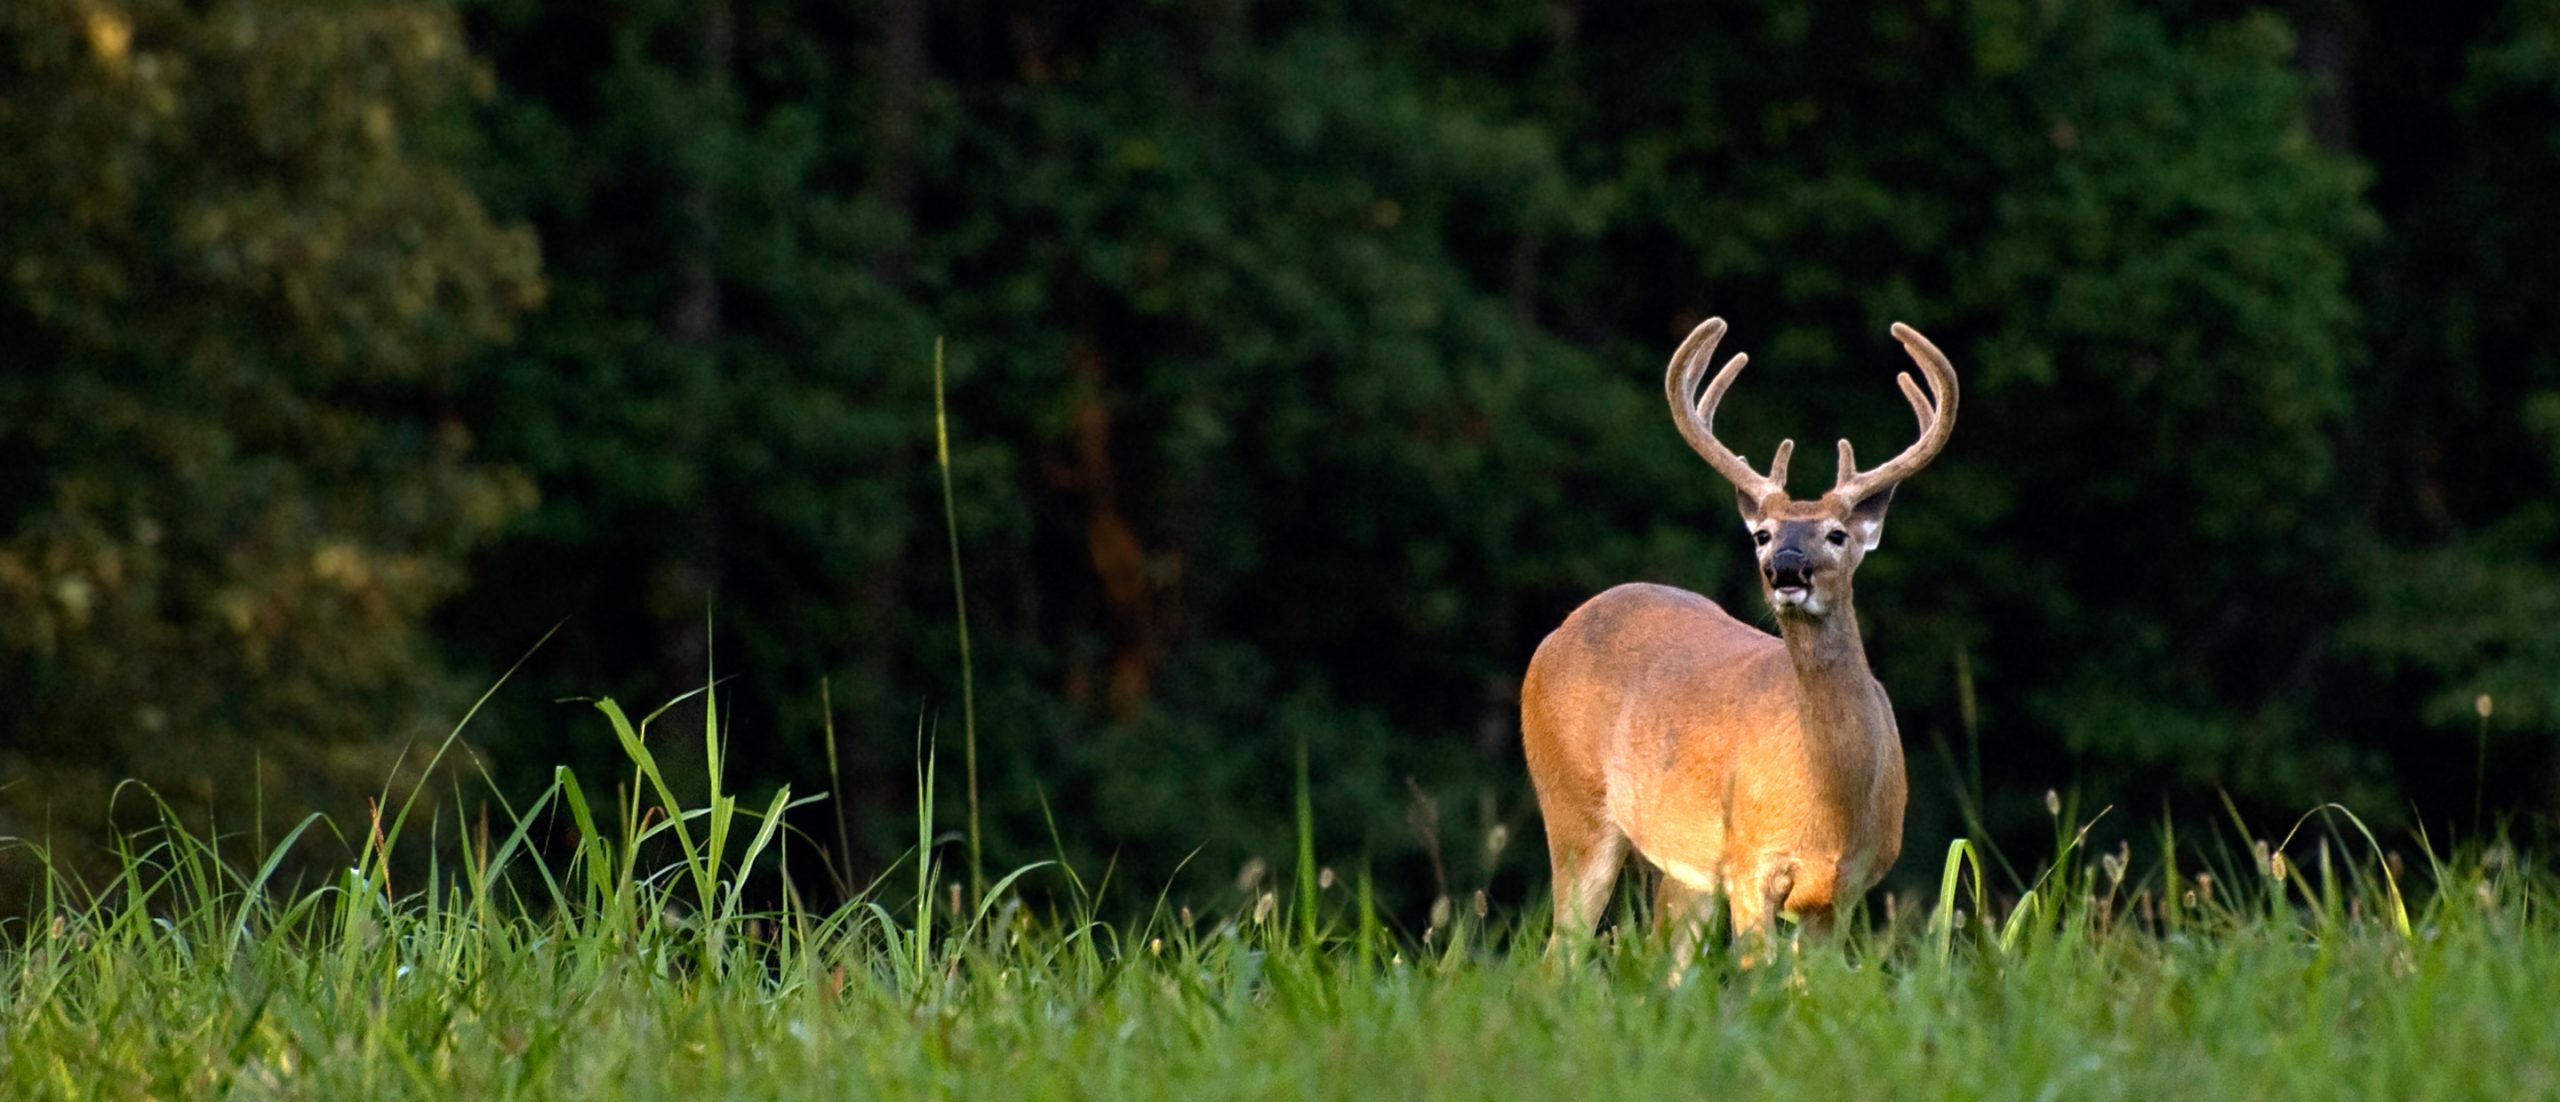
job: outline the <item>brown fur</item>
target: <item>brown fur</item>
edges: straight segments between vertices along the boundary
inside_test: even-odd
[[[1898,856],[1907,791],[1903,758],[1890,700],[1868,669],[1852,601],[1854,570],[1877,541],[1894,485],[1932,458],[1952,427],[1956,394],[1952,370],[1933,346],[1904,326],[1894,329],[1938,392],[1934,408],[1905,375],[1901,384],[1922,424],[1922,442],[1873,472],[1859,474],[1844,440],[1838,484],[1817,500],[1792,502],[1782,490],[1789,441],[1764,479],[1713,439],[1711,415],[1744,359],[1737,355],[1694,407],[1688,398],[1724,327],[1710,318],[1674,356],[1667,390],[1685,437],[1738,487],[1739,509],[1759,546],[1764,594],[1778,613],[1778,636],[1744,624],[1703,596],[1643,582],[1615,587],[1582,605],[1542,642],[1531,662],[1522,689],[1523,746],[1548,831],[1558,938],[1585,937],[1599,917],[1629,847],[1663,872],[1656,907],[1683,965],[1694,950],[1701,906],[1723,893],[1738,937],[1765,939],[1780,912],[1817,931],[1874,884]],[[1805,565],[1802,592],[1780,601],[1772,561],[1787,549]]]

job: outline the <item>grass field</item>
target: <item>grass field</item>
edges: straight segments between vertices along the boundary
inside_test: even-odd
[[[788,793],[751,806],[722,791],[713,729],[711,794],[686,805],[662,782],[644,728],[606,706],[635,768],[606,803],[567,775],[495,828],[409,819],[396,800],[356,834],[359,856],[326,884],[279,885],[272,872],[320,829],[233,858],[174,824],[134,839],[109,883],[51,875],[48,902],[10,926],[0,953],[0,1097],[19,1098],[1746,1098],[2520,1098],[2560,1096],[2560,940],[2550,881],[2499,849],[2446,864],[2419,854],[2396,875],[2350,816],[2316,813],[2286,842],[2198,870],[2157,856],[2086,854],[2062,831],[2041,879],[1986,893],[1979,857],[1950,852],[1940,897],[1899,899],[1844,939],[1744,972],[1715,952],[1673,986],[1657,938],[1611,934],[1570,964],[1545,955],[1541,904],[1436,907],[1439,927],[1395,930],[1367,905],[1363,879],[1318,877],[1307,849],[1267,882],[1221,888],[1218,914],[1097,900],[1072,870],[1038,865],[998,879],[973,903],[964,864],[911,857],[852,904],[829,911],[745,903],[799,844],[771,826]],[[396,881],[384,856],[405,834],[441,834],[439,865]],[[565,820],[576,852],[540,857],[526,840]],[[12,865],[42,864],[43,851],[21,846]]]

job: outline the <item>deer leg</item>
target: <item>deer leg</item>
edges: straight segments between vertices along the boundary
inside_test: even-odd
[[[1704,935],[1708,908],[1714,893],[1691,886],[1666,873],[1658,881],[1655,898],[1655,913],[1658,935],[1667,935],[1672,959],[1669,983],[1677,987],[1693,961]]]
[[[1547,819],[1556,922],[1550,950],[1561,944],[1577,945],[1591,935],[1614,888],[1627,848],[1626,838],[1606,822],[1575,823],[1558,816]]]
[[[1837,928],[1835,907],[1826,905],[1803,908],[1798,913],[1797,941],[1809,941],[1819,944],[1828,942]]]
[[[1764,961],[1775,940],[1774,923],[1794,888],[1795,871],[1791,861],[1760,865],[1751,876],[1737,879],[1728,889],[1728,903],[1731,916],[1734,941],[1740,967],[1751,968]]]

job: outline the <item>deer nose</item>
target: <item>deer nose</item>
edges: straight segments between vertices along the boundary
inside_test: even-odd
[[[1801,588],[1807,586],[1812,565],[1802,552],[1792,548],[1784,548],[1773,554],[1763,568],[1764,575],[1773,588]]]

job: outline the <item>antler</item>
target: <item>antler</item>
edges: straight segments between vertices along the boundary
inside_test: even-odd
[[[1787,468],[1794,445],[1792,439],[1781,442],[1766,478],[1754,471],[1747,461],[1718,441],[1711,430],[1714,413],[1729,386],[1749,359],[1739,352],[1709,382],[1702,397],[1695,398],[1698,378],[1709,364],[1727,325],[1719,316],[1699,324],[1675,352],[1666,379],[1666,393],[1679,433],[1708,464],[1754,502],[1765,502],[1773,495],[1783,498]]]
[[[1944,446],[1952,433],[1958,402],[1958,387],[1954,370],[1944,354],[1921,333],[1898,321],[1890,329],[1928,380],[1937,400],[1932,405],[1908,372],[1897,375],[1897,383],[1920,421],[1921,438],[1897,457],[1870,471],[1857,471],[1851,443],[1844,438],[1838,442],[1838,477],[1831,494],[1853,502],[1908,478],[1930,462]]]

